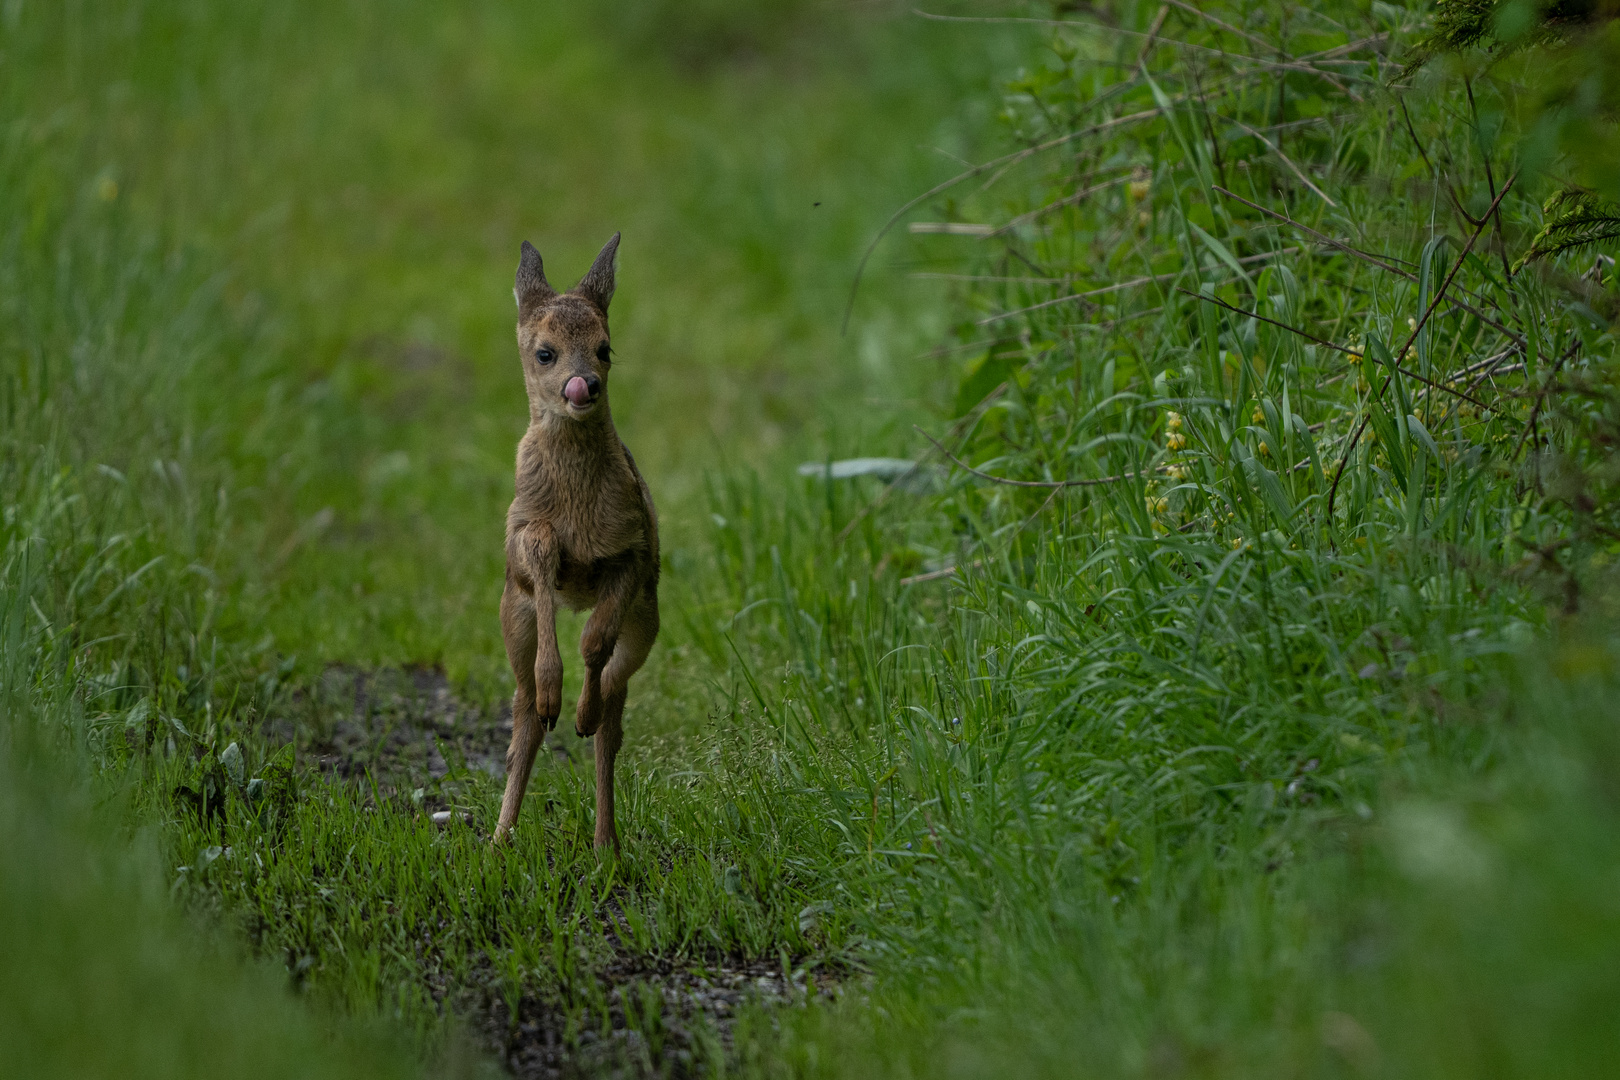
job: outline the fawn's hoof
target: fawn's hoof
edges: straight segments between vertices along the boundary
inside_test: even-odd
[[[580,696],[580,701],[573,711],[573,733],[581,738],[590,738],[603,723],[603,699],[598,695],[587,694]]]

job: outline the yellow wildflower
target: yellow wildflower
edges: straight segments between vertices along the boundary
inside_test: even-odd
[[[1178,432],[1173,432],[1167,437],[1166,444],[1167,448],[1172,451],[1178,451],[1184,449],[1186,445],[1186,436]]]

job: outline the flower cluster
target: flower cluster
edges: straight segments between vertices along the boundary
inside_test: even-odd
[[[1172,451],[1179,451],[1185,449],[1187,442],[1186,437],[1180,430],[1182,423],[1182,418],[1180,414],[1174,411],[1167,412],[1166,426],[1167,435],[1166,442],[1166,448]]]

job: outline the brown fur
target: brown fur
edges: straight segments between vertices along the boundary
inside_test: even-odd
[[[607,310],[614,289],[614,260],[620,236],[615,233],[579,286],[559,295],[547,284],[538,252],[525,242],[516,280],[519,319],[517,329],[530,414],[528,429],[518,445],[515,495],[507,516],[507,571],[500,613],[506,650],[518,684],[513,703],[513,737],[507,756],[507,783],[495,836],[502,840],[515,825],[535,755],[561,711],[562,667],[556,638],[555,613],[559,602],[575,610],[592,609],[580,641],[585,683],[576,708],[576,734],[594,738],[597,783],[596,846],[618,845],[614,821],[613,768],[620,744],[628,679],[645,661],[659,629],[657,591],[659,560],[656,514],[649,490],[614,428],[608,406],[609,340]],[[588,408],[579,409],[564,396],[564,387],[577,375],[600,387]],[[538,358],[541,349],[550,350],[549,363]]]

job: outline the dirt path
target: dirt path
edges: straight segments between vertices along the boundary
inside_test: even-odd
[[[707,1072],[702,1063],[729,1053],[738,1015],[751,1004],[790,1005],[837,994],[837,981],[824,973],[785,974],[779,961],[734,956],[707,963],[673,962],[633,951],[611,931],[603,931],[613,957],[596,970],[604,1002],[592,1027],[571,1029],[564,1009],[536,993],[526,993],[518,1003],[515,1022],[492,965],[487,963],[466,983],[428,985],[434,999],[450,1006],[514,1077],[692,1076]],[[367,670],[335,665],[297,703],[300,765],[335,781],[372,786],[385,804],[428,815],[448,829],[474,827],[455,805],[462,786],[456,779],[470,771],[501,779],[511,730],[509,706],[482,709],[458,698],[444,672],[435,668]],[[551,737],[536,769],[573,763],[588,767],[590,743]],[[295,725],[283,718],[265,731],[275,743],[292,741]]]

